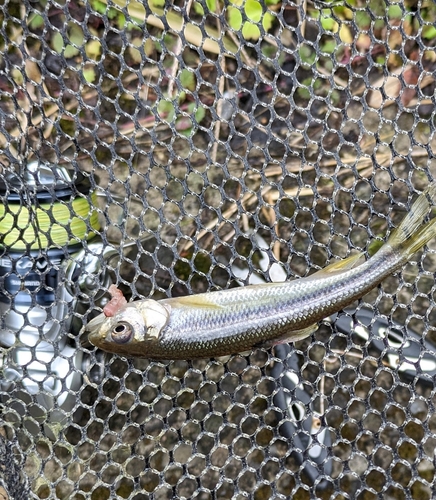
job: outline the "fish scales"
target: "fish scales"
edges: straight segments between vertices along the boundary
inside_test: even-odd
[[[138,356],[153,359],[186,359],[221,356],[245,351],[259,346],[302,339],[314,331],[318,322],[360,298],[407,262],[411,256],[436,235],[436,219],[424,222],[436,197],[436,184],[432,183],[418,198],[397,229],[393,231],[388,240],[373,257],[358,265],[359,255],[338,262],[307,277],[283,283],[270,283],[157,301],[150,299],[135,301],[119,308],[111,318],[102,314],[88,324],[90,342],[104,350],[128,356]]]
[[[315,323],[346,306],[372,289],[376,279],[380,282],[389,275],[392,264],[383,255],[383,260],[368,261],[361,266],[358,273],[354,270],[334,276],[317,279],[305,278],[286,283],[269,285],[251,286],[214,293],[214,301],[224,307],[223,311],[215,308],[197,308],[171,307],[171,321],[162,332],[161,343],[162,352],[153,354],[160,357],[171,352],[170,357],[175,355],[179,349],[186,349],[192,354],[207,351],[212,356],[220,352],[227,354],[229,345],[235,346],[238,352],[249,349],[256,345],[273,340],[292,331],[295,326],[299,330]],[[171,306],[172,299],[164,299],[161,303]],[[391,254],[388,258],[393,261],[399,258]],[[208,345],[211,341],[215,343]]]

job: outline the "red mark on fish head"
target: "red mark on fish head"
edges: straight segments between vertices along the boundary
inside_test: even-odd
[[[112,298],[106,305],[103,309],[103,312],[106,317],[113,317],[127,302],[121,290],[117,289],[116,285],[112,285],[108,288]]]

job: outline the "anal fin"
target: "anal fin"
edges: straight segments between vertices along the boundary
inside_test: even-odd
[[[266,348],[270,348],[276,345],[298,341],[306,338],[317,330],[319,326],[318,323],[316,323],[302,329],[289,331],[282,335],[272,340],[266,341],[258,344],[258,347]]]

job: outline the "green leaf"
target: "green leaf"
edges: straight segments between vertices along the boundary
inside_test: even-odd
[[[299,87],[297,89],[297,93],[300,98],[307,100],[309,100],[311,96],[309,90],[305,88]]]
[[[194,12],[199,15],[204,15],[205,13],[202,5],[198,2],[194,2],[193,5]]]
[[[301,44],[299,52],[302,62],[311,65],[315,62],[316,56],[316,54],[313,48],[306,44]]]
[[[186,97],[186,93],[183,89],[182,92],[181,90],[178,96],[178,103],[183,103],[185,101]]]
[[[436,28],[435,26],[431,26],[427,25],[423,27],[422,32],[422,36],[423,38],[428,40],[435,39],[436,37]]]
[[[260,36],[260,31],[257,25],[250,22],[245,22],[242,28],[242,33],[244,38],[247,40],[249,39],[258,40]]]
[[[108,9],[107,5],[105,3],[101,2],[98,0],[91,0],[91,6],[94,11],[101,14],[106,14],[106,12]]]
[[[201,110],[203,112],[198,114],[199,118],[202,113],[200,120],[201,119],[204,117],[205,113],[204,109],[201,106],[201,108],[197,108],[197,103],[193,102],[190,102],[187,107],[187,110],[189,114],[194,114],[195,117],[197,117],[197,112],[201,109]]]
[[[126,20],[124,14],[115,8],[113,7],[109,7],[106,3],[99,0],[91,0],[91,6],[94,11],[105,16],[109,19],[117,22],[119,28],[123,28],[126,24]]]
[[[363,11],[357,11],[355,14],[356,25],[362,30],[365,30],[369,28],[371,24],[371,19],[368,13]]]
[[[111,7],[109,9],[108,7],[104,13],[107,17],[107,18],[111,20],[116,20],[118,17],[119,13],[120,12],[115,9]]]
[[[193,124],[191,118],[184,116],[180,116],[176,121],[175,127],[177,131],[183,135],[188,137],[192,135],[193,128]]]
[[[262,7],[260,3],[256,0],[246,0],[244,8],[247,18],[255,22],[259,22],[261,20],[262,16]]]
[[[96,77],[95,70],[94,68],[90,68],[88,69],[84,69],[83,71],[83,75],[86,81],[90,83],[93,83]]]
[[[216,2],[216,0],[206,0],[206,4],[210,12],[216,12],[217,7]]]
[[[84,41],[84,35],[82,30],[81,27],[74,23],[73,23],[69,25],[68,33],[68,37],[71,43],[75,44],[79,47],[83,45]]]
[[[206,114],[206,112],[204,108],[202,107],[200,107],[196,110],[195,115],[195,119],[197,123],[200,123],[204,118]]]
[[[126,23],[126,19],[124,14],[122,13],[118,13],[118,15],[117,19],[119,28],[123,29],[125,27]],[[130,24],[130,29],[131,29],[135,26],[131,25]]]
[[[44,20],[42,16],[38,14],[34,14],[31,18],[29,22],[29,27],[33,30],[40,28],[44,26]]]
[[[267,12],[266,12],[263,17],[262,20],[262,24],[265,31],[267,31],[270,29],[271,29],[274,19],[274,17],[271,13]]]
[[[60,33],[56,32],[53,36],[51,41],[53,49],[58,53],[61,54],[64,47],[64,44],[62,36]]]
[[[271,27],[275,17],[269,12],[263,13],[262,4],[256,0],[246,0],[245,4],[243,4],[245,13],[249,21],[243,23],[240,8],[229,6],[227,10],[227,16],[229,24],[234,30],[242,30],[243,37],[246,39],[258,40],[260,36],[260,30],[258,24],[260,21],[265,31],[268,31]],[[242,5],[242,0],[232,0],[233,5]],[[271,0],[274,2],[277,0]]]
[[[65,44],[61,34],[56,32],[52,39],[52,45],[54,50],[60,54],[63,54],[66,59],[76,56],[79,52],[78,48],[74,47],[69,44]]]
[[[333,32],[334,33],[338,31],[338,23],[331,17],[327,17],[321,16],[321,19],[320,19],[322,27],[327,31]]]
[[[403,15],[402,10],[399,5],[397,5],[393,4],[395,5],[390,5],[387,11],[388,17],[390,19],[401,19]]]
[[[328,39],[330,40],[326,40],[321,46],[321,51],[325,53],[331,54],[334,53],[337,47],[337,44],[335,40],[333,39]]]
[[[174,118],[175,114],[175,107],[172,101],[169,101],[162,99],[158,104],[157,108],[160,118],[166,121],[167,122],[172,122]]]
[[[183,69],[180,74],[180,82],[182,87],[189,90],[194,91],[196,87],[196,79],[194,73],[186,69]]]
[[[230,27],[234,29],[235,30],[240,30],[240,29],[242,25],[242,15],[239,9],[230,6],[229,8],[228,6],[228,19]]]

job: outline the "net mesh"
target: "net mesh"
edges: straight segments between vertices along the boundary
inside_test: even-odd
[[[304,341],[212,360],[157,362],[106,355],[80,341],[80,326],[105,303],[108,284],[115,281],[128,298],[177,296],[283,278],[301,277],[357,250],[370,254],[406,213],[416,195],[433,177],[435,166],[435,4],[429,0],[394,2],[353,0],[333,4],[246,0],[175,2],[123,0],[9,1],[0,6],[0,173],[4,183],[0,224],[2,267],[0,309],[0,494],[7,498],[100,499],[256,499],[283,498],[429,499],[434,497],[436,432],[434,378],[436,245],[432,241],[408,265],[347,310],[322,322],[318,331]],[[45,165],[67,168],[71,191],[44,201],[30,194],[28,181],[15,188],[10,176],[35,163],[34,184],[41,185],[37,172]],[[25,283],[26,307],[17,307],[19,291],[7,288],[16,275]],[[33,281],[18,267],[19,255],[29,255]],[[37,306],[41,287],[55,296],[54,302]],[[82,216],[72,209],[73,200],[85,208]],[[86,190],[76,187],[79,177],[88,184]]]

